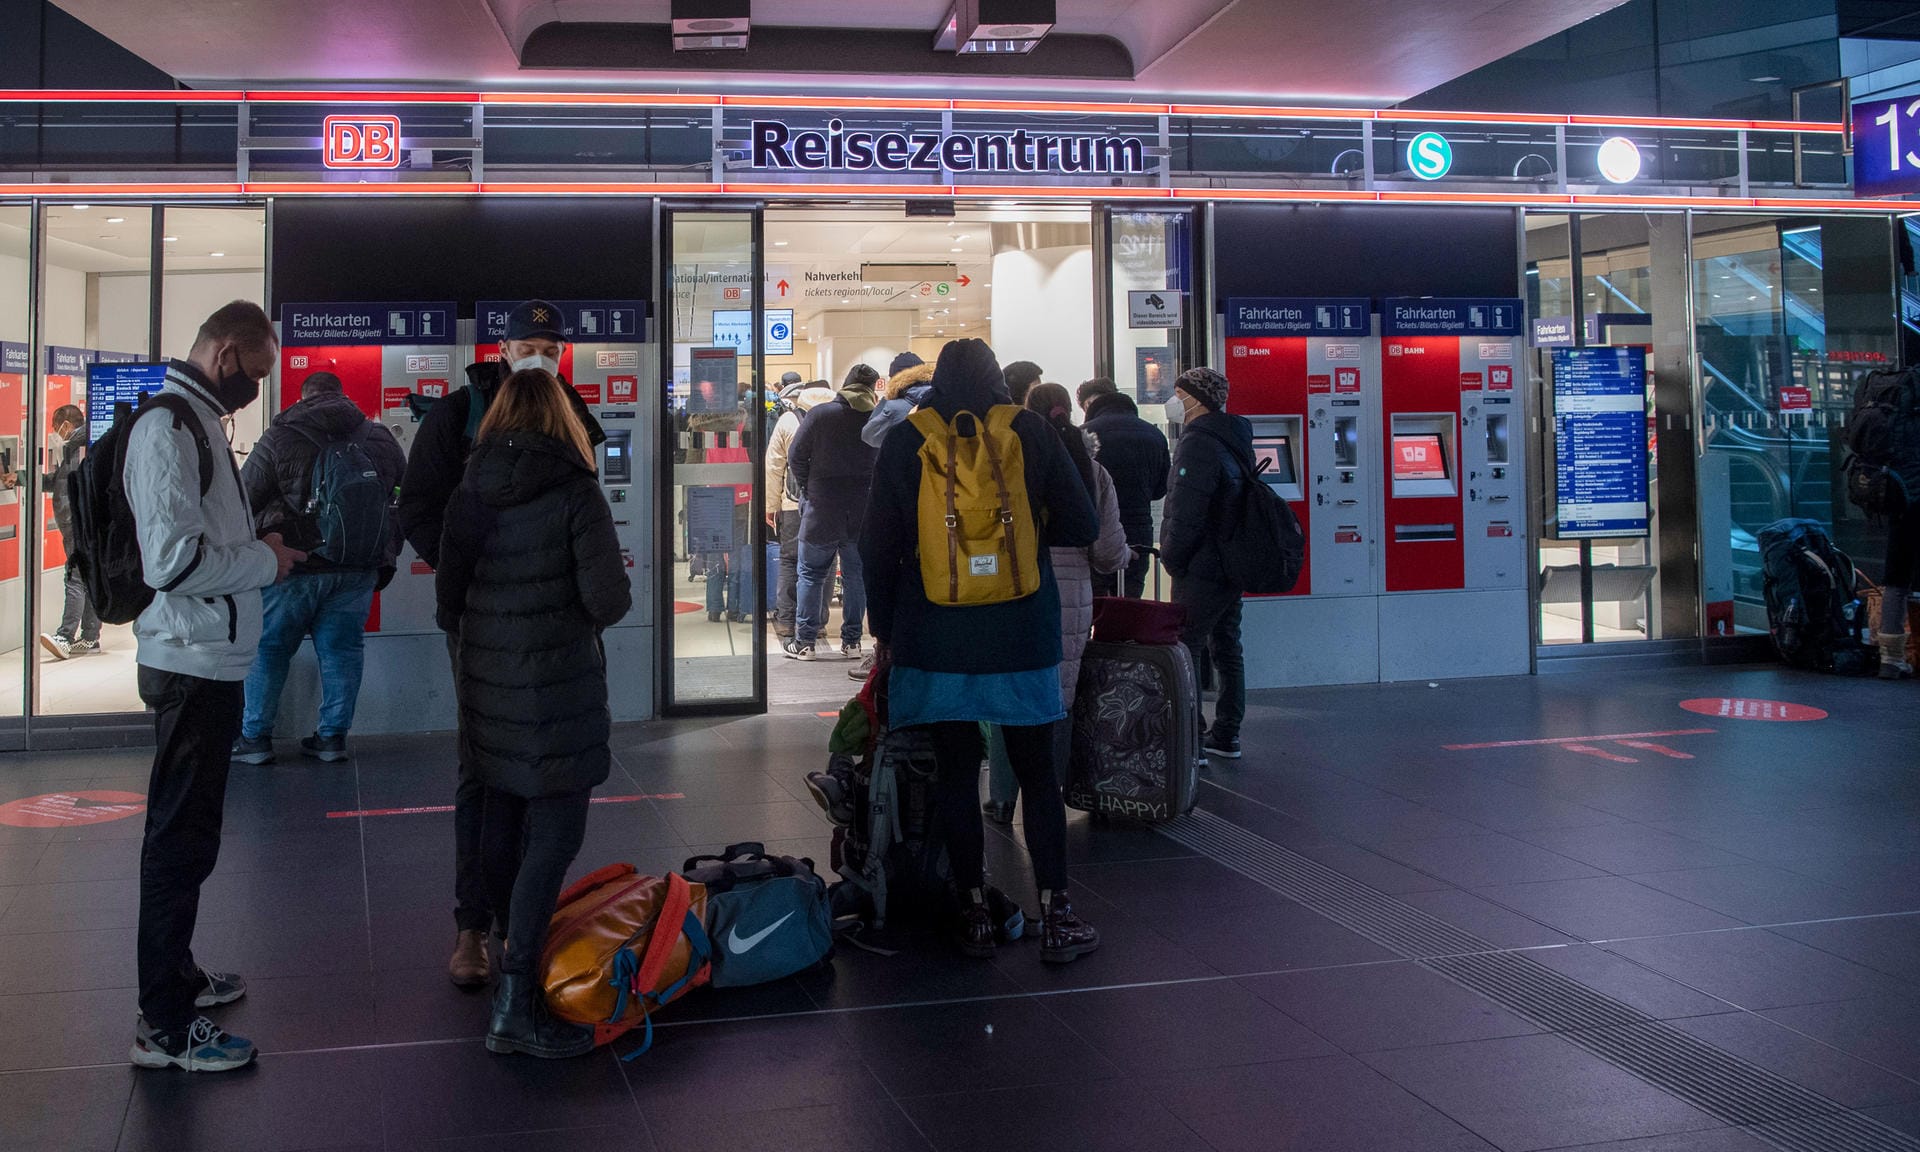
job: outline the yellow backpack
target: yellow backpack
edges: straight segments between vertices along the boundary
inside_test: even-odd
[[[981,419],[976,413],[961,411],[950,424],[937,411],[924,407],[910,418],[926,439],[920,450],[922,473],[918,501],[919,553],[925,594],[932,603],[945,606],[973,606],[1006,602],[1033,594],[1039,587],[1038,538],[1026,485],[1023,445],[1011,425],[1021,409],[1012,405],[996,405]]]

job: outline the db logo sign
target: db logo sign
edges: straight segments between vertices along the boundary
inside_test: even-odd
[[[306,369],[309,365],[309,358],[304,355],[293,355],[289,357],[289,369]]]
[[[1247,347],[1242,344],[1234,344],[1232,351],[1232,355],[1237,358],[1244,358],[1247,354]]]
[[[323,163],[327,168],[344,169],[366,168],[377,169],[395,169],[400,163],[400,121],[394,116],[357,116],[338,115],[326,117],[323,122]]]
[[[730,301],[736,301],[742,298],[742,290],[738,287],[727,287],[723,289],[723,299]]]

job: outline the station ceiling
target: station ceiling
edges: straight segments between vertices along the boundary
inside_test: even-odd
[[[931,51],[934,34],[949,10],[949,0],[752,0],[753,44],[745,53],[672,53],[668,41],[669,0],[238,0],[55,0],[67,12],[189,86],[667,87],[712,91],[741,87],[880,93],[963,90],[999,93],[1103,93],[1119,97],[1232,98],[1380,106],[1406,99],[1590,18],[1623,0],[1058,0],[1055,33],[1028,57],[960,57]]]

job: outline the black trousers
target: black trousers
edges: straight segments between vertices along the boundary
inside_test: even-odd
[[[1213,723],[1207,730],[1209,736],[1223,740],[1238,738],[1245,714],[1246,698],[1244,659],[1241,640],[1242,592],[1236,587],[1207,580],[1187,578],[1174,580],[1172,601],[1187,607],[1187,620],[1182,638],[1195,660],[1197,671],[1210,665],[1217,678],[1218,692]]]
[[[800,513],[795,510],[778,512],[776,532],[779,544],[779,565],[775,615],[776,635],[791,636],[795,630]]]
[[[191,949],[202,885],[215,867],[221,840],[224,802],[232,746],[239,735],[245,693],[240,681],[215,681],[139,666],[136,679],[141,698],[154,714],[157,747],[151,772],[140,866],[140,902],[137,944],[139,1008],[149,1025],[164,1032],[183,1029],[197,1016],[194,1000],[199,988]]]
[[[456,926],[461,931],[487,931],[494,927],[496,905],[491,899],[482,860],[481,840],[487,790],[468,761],[463,741],[457,741],[458,774],[454,800]],[[448,633],[447,643],[454,684],[460,683],[460,661],[457,635]]]
[[[980,765],[985,753],[978,722],[966,721],[929,724],[936,759],[935,810],[946,837],[953,878],[962,892],[984,885],[984,837],[979,788]],[[1026,840],[1038,888],[1048,891],[1066,888],[1065,809],[1054,764],[1056,723],[1030,726],[1001,726],[1009,760],[1020,786]]]
[[[482,851],[487,882],[496,907],[511,908],[502,972],[519,975],[536,974],[547,931],[568,869],[582,846],[590,807],[591,790],[552,797],[528,799],[490,788],[485,793]]]

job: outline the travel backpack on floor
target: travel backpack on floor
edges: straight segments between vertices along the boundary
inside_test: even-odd
[[[728,846],[722,854],[697,856],[686,860],[682,872],[690,884],[703,887],[707,893],[706,930],[713,947],[711,986],[718,988],[747,986],[775,981],[817,966],[832,955],[833,935],[827,885],[815,872],[812,860],[787,856],[768,856],[759,842],[747,842]]]
[[[163,392],[148,396],[138,407],[116,404],[112,425],[88,450],[80,465],[68,476],[68,491],[74,526],[70,560],[85,586],[89,603],[102,622],[115,625],[133,623],[152,601],[157,591],[146,583],[135,521],[125,487],[126,452],[135,422],[153,410],[169,412],[175,428],[188,430],[197,448],[199,494],[204,498],[211,486],[214,464],[213,449],[197,415],[185,397]],[[193,571],[190,566],[175,580],[175,585]]]
[[[379,568],[386,561],[392,533],[391,510],[394,492],[385,484],[364,444],[372,423],[366,423],[347,437],[325,440],[310,436],[318,448],[313,462],[305,513],[312,518],[318,542],[310,554],[337,568],[358,570]]]
[[[877,928],[906,910],[943,904],[950,899],[951,875],[945,845],[938,836],[934,813],[934,779],[937,772],[931,740],[924,729],[880,730],[870,753],[855,761],[852,783],[855,816],[851,825],[834,830],[831,866],[858,893],[857,901],[845,893],[836,894],[840,910],[864,903],[863,916]]]
[[[919,553],[924,592],[933,604],[952,607],[1003,603],[1033,594],[1039,587],[1038,535],[1027,490],[1023,446],[1012,425],[1021,408],[997,404],[982,417],[968,410],[957,413],[950,424],[935,409],[923,408],[909,418],[925,439],[920,451],[921,477],[918,497]]]
[[[636,1027],[645,1028],[645,1041],[627,1060],[648,1050],[652,1042],[652,1013],[709,980],[712,949],[704,924],[707,897],[704,888],[676,874],[663,878],[640,875],[631,863],[610,865],[587,875],[563,891],[550,925],[541,968],[547,1006],[556,1017],[595,1028],[595,1044],[604,1045]]]
[[[1288,504],[1260,476],[1260,469],[1249,451],[1198,423],[1191,429],[1212,438],[1232,452],[1242,471],[1242,479],[1226,502],[1226,513],[1218,537],[1227,575],[1243,592],[1256,595],[1287,593],[1293,588],[1304,566],[1306,542],[1302,529]]]
[[[1878,667],[1878,647],[1873,643],[1865,606],[1856,591],[1860,584],[1851,559],[1834,544],[1819,521],[1786,517],[1770,524],[1758,533],[1770,634],[1782,659],[1793,666],[1848,675],[1872,674]]]

